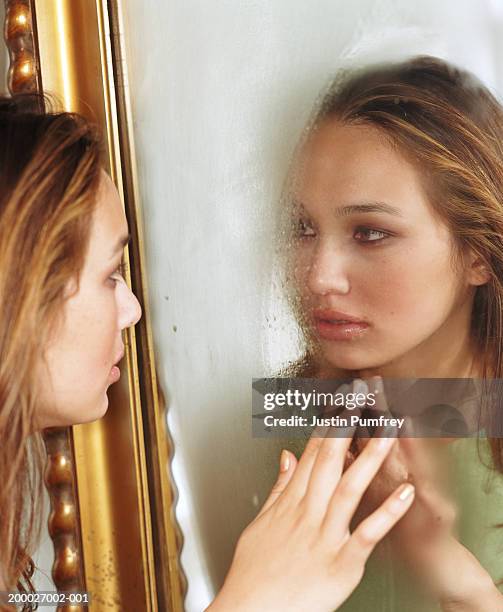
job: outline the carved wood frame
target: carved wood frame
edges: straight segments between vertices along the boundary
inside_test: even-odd
[[[107,415],[98,422],[61,429],[47,430],[44,435],[48,456],[46,483],[51,499],[49,527],[55,550],[53,577],[58,590],[88,590],[91,594],[93,612],[102,610],[178,612],[183,609],[183,597],[186,586],[179,562],[182,537],[174,516],[176,492],[169,469],[172,447],[166,423],[165,403],[157,382],[149,312],[143,236],[124,48],[121,0],[4,0],[6,9],[5,35],[10,59],[8,83],[11,93],[41,91],[52,93],[60,100],[62,110],[75,111],[89,117],[101,127],[108,153],[108,170],[116,184],[123,201],[132,239],[125,255],[130,271],[126,279],[142,305],[143,317],[134,329],[127,330],[123,337],[126,353],[122,366],[123,377],[109,390],[110,406]],[[60,610],[82,610],[80,606],[68,606]]]

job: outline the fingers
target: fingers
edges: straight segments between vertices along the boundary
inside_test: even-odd
[[[375,376],[370,379],[369,383],[369,387],[372,388],[375,396],[375,403],[374,410],[388,414],[390,414],[384,388],[383,379],[379,376]]]
[[[348,459],[349,449],[353,439],[355,427],[331,427],[327,430],[325,438],[320,446],[307,483],[305,497],[308,508],[316,510],[322,517],[325,513],[327,505],[339,481]],[[338,415],[342,422],[350,423],[350,416],[361,413],[358,408],[350,410],[346,408]],[[363,381],[353,381],[352,385],[342,384],[337,391],[344,394],[351,391],[356,392],[355,384]],[[365,385],[364,391],[368,390]]]
[[[330,497],[343,469],[345,457],[355,428],[348,429],[348,437],[347,443],[342,441],[346,439],[333,435],[333,428],[317,426],[314,431],[302,455],[293,479],[289,488],[289,492],[294,500],[298,501],[307,494],[308,486],[310,487],[309,498],[311,499],[321,493],[323,499],[328,484],[331,493],[325,499],[324,508]],[[336,390],[340,393],[346,394],[350,388],[347,384],[343,384]],[[315,481],[311,488],[311,483],[313,476]],[[313,474],[314,465],[317,464],[316,470]],[[318,507],[323,503],[318,499]],[[328,477],[328,481],[324,480]]]
[[[375,399],[375,403],[371,408],[372,413],[376,413],[376,416],[381,414],[386,417],[391,417],[392,415],[389,410],[384,388],[383,379],[379,376],[374,376],[367,380],[362,381],[372,392]],[[356,446],[357,451],[361,452],[368,442],[371,437],[383,437],[382,433],[378,428],[372,436],[370,432],[368,432],[357,437]],[[390,437],[388,434],[386,437]]]
[[[340,480],[351,442],[353,437],[340,438],[342,437],[326,437],[320,446],[318,452],[307,487],[305,498],[309,508],[317,510],[319,514],[325,515],[327,506]]]
[[[316,460],[320,448],[324,442],[328,427],[322,427],[318,426],[314,430],[304,450],[293,475],[289,488],[289,494],[294,502],[302,498],[305,494],[312,470]]]
[[[267,511],[274,503],[283,492],[290,481],[295,471],[297,463],[297,460],[294,454],[283,448],[280,459],[280,468],[278,477],[276,482],[272,488],[270,493],[264,504],[258,514],[257,518]]]
[[[355,428],[348,429],[349,437],[327,437],[330,428],[317,426],[315,429],[294,469],[279,478],[259,515],[272,505],[287,488],[290,503],[297,503],[306,495],[320,511],[321,515],[325,514],[327,505],[340,478],[351,441],[351,434]],[[339,390],[346,390],[347,385],[342,385]]]
[[[375,476],[396,441],[394,438],[372,438],[359,456],[344,473],[331,499],[324,522],[329,531],[335,530],[339,532],[343,529],[347,529],[350,521],[365,491]]]
[[[410,507],[414,499],[415,488],[409,483],[404,483],[393,492],[376,511],[359,524],[346,543],[341,553],[349,562],[353,562],[358,559],[363,565],[377,544],[392,528],[404,515]]]
[[[322,427],[316,427],[302,455],[289,488],[289,493],[292,497],[292,501],[298,501],[305,496],[310,500],[317,501],[317,506],[325,508],[340,478],[352,439],[355,429],[354,427],[349,427],[342,438],[340,428],[334,436],[334,428]],[[361,379],[355,379],[351,386],[345,383],[338,388],[338,393],[346,394],[350,391],[361,394],[368,392],[367,386]],[[354,408],[350,410],[346,408],[343,413],[337,415],[342,419],[346,418],[349,423],[349,415],[359,414],[360,410]]]

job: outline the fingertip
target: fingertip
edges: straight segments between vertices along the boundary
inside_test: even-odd
[[[380,394],[384,393],[384,388],[383,381],[382,377],[377,375],[377,376],[370,377],[373,384],[374,392],[378,394]]]
[[[409,483],[404,483],[398,488],[397,493],[398,498],[402,501],[405,501],[413,498],[415,492],[415,488],[413,484]]]
[[[284,448],[281,452],[280,461],[280,472],[283,473],[288,472],[289,469],[292,462],[291,459],[291,455],[289,451],[285,449]]]
[[[357,378],[353,380],[352,386],[353,392],[357,393],[361,393],[367,395],[369,391],[368,386],[365,380],[358,378]]]
[[[410,506],[414,499],[415,493],[415,487],[410,483],[404,483],[396,489],[391,500],[389,510],[395,514],[401,514]]]
[[[383,437],[379,437],[373,438],[375,444],[377,449],[387,454],[392,448],[396,443],[397,438],[385,433]]]

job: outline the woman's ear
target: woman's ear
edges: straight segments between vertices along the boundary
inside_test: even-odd
[[[470,251],[467,260],[467,279],[468,283],[474,286],[480,286],[485,284],[490,281],[491,276],[489,267],[486,261],[479,255],[472,251]]]

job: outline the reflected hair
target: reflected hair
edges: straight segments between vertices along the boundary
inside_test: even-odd
[[[333,120],[346,124],[362,124],[376,127],[410,160],[420,169],[424,187],[432,206],[449,227],[456,244],[456,256],[469,248],[480,258],[490,274],[490,282],[476,288],[471,324],[471,332],[480,353],[482,374],[485,379],[503,379],[503,109],[496,97],[472,74],[435,57],[420,56],[398,63],[377,65],[339,73],[318,104],[306,137],[325,122]],[[503,472],[503,439],[490,439],[495,468]],[[313,365],[309,352],[299,364],[296,374],[312,375]]]
[[[7,589],[33,590],[31,579],[34,567],[30,557],[40,534],[45,452],[36,420],[40,381],[36,375],[51,333],[60,317],[70,282],[77,287],[88,244],[100,173],[102,151],[100,138],[95,128],[79,115],[51,111],[49,98],[26,94],[0,98],[0,293],[1,305],[0,330],[0,561],[0,580]]]

